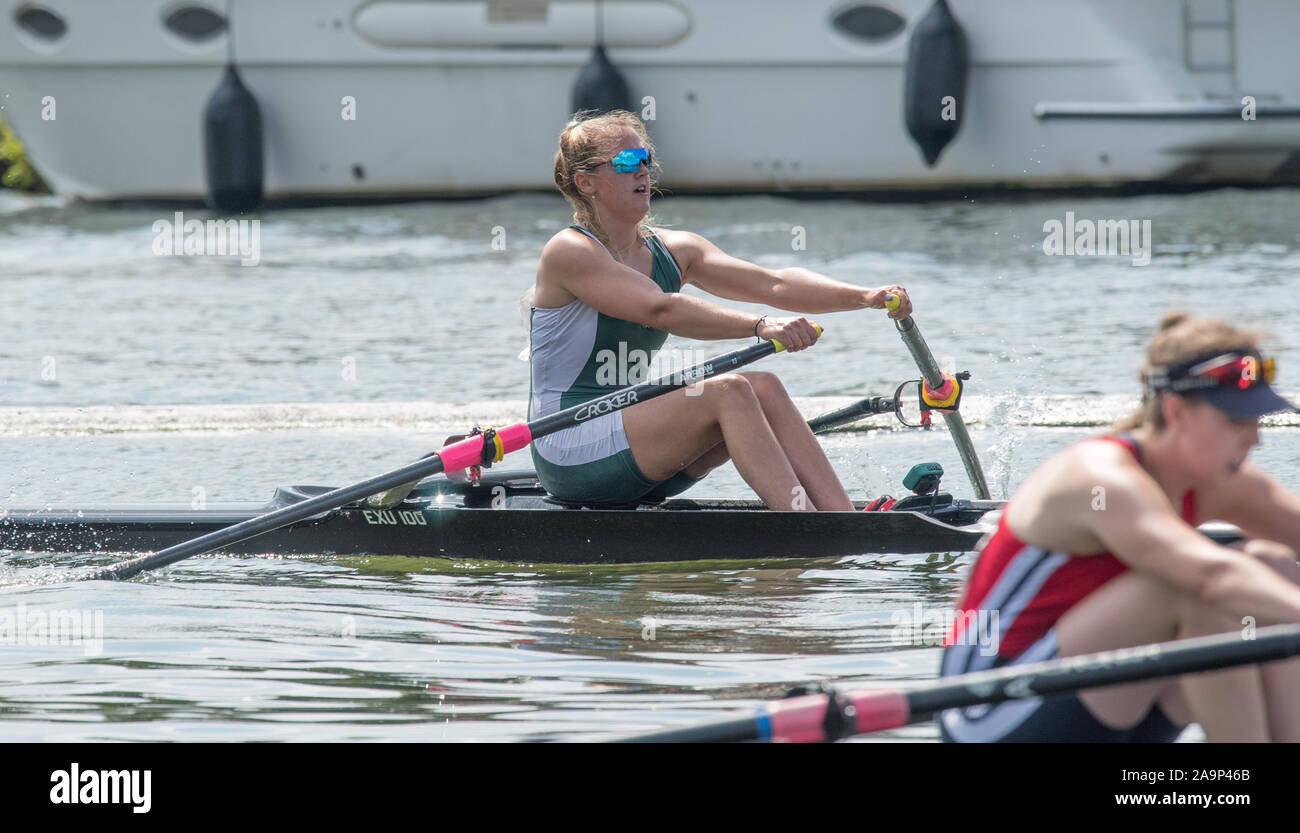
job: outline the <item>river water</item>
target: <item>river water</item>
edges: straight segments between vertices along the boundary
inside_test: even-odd
[[[592,739],[735,714],[800,682],[881,683],[929,679],[937,667],[936,633],[971,555],[958,553],[592,568],[484,565],[470,551],[447,561],[355,557],[197,558],[124,584],[65,584],[66,569],[112,558],[54,553],[0,553],[0,738],[11,740],[447,740]],[[261,215],[256,265],[241,265],[240,257],[158,255],[158,223],[176,221],[172,209],[91,207],[0,192],[0,506],[149,501],[264,500],[280,482],[345,483],[389,470],[435,447],[450,432],[521,417],[528,386],[520,305],[544,241],[569,222],[560,199],[533,194],[475,201],[275,211]],[[660,224],[699,232],[732,254],[772,267],[802,265],[854,283],[907,285],[918,321],[941,364],[973,373],[964,407],[996,497],[1006,497],[1031,468],[1064,445],[1095,432],[1134,404],[1141,346],[1162,312],[1177,308],[1224,315],[1270,329],[1285,390],[1293,390],[1300,230],[1296,190],[1222,190],[1186,195],[987,198],[908,204],[771,198],[660,198],[653,207]],[[818,316],[827,334],[813,350],[768,358],[758,367],[778,373],[810,416],[860,394],[888,394],[916,371],[891,324],[876,310]],[[971,494],[945,431],[909,432],[876,417],[868,428],[826,435],[826,448],[855,497],[902,492],[901,477],[914,462],[940,461],[954,493]],[[1133,266],[1135,258],[1045,255],[1044,223],[1073,218],[1150,220],[1150,264]],[[1294,417],[1273,419],[1255,456],[1289,488],[1300,488],[1300,435]],[[73,645],[36,644],[3,625],[59,611],[85,616],[93,636]],[[713,475],[692,494],[748,497],[744,484],[730,467]],[[703,357],[742,345],[671,340],[667,348]],[[935,738],[932,724],[882,734],[883,739]]]

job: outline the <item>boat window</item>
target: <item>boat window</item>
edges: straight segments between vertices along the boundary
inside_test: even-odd
[[[840,11],[832,20],[834,27],[842,33],[857,39],[869,41],[882,41],[893,37],[905,28],[905,20],[899,14],[885,7],[876,5],[855,5]]]
[[[67,24],[60,16],[50,10],[29,4],[18,8],[15,12],[15,20],[22,29],[45,40],[56,40],[64,35],[67,30]]]
[[[489,23],[540,23],[544,24],[548,22],[549,0],[487,0],[487,19]]]
[[[225,18],[208,8],[200,6],[185,6],[169,14],[164,21],[166,27],[174,33],[192,41],[204,41],[215,37],[226,28]]]

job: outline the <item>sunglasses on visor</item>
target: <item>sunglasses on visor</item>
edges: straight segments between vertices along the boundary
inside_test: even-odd
[[[1271,385],[1276,375],[1276,364],[1272,357],[1266,358],[1254,353],[1242,351],[1231,351],[1209,357],[1203,357],[1159,369],[1146,376],[1146,384],[1155,391],[1168,391],[1176,393],[1185,393],[1222,388],[1246,390],[1260,384]]]

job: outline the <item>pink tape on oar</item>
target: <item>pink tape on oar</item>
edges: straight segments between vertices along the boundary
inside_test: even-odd
[[[437,452],[438,456],[442,459],[444,472],[453,472],[460,471],[475,465],[481,465],[482,459],[483,435],[472,435],[447,446]]]
[[[518,423],[497,430],[504,453],[508,453],[526,447],[532,440],[530,428],[526,423]]]
[[[767,710],[772,729],[772,740],[803,743],[825,742],[826,738],[823,726],[828,704],[828,697],[822,693],[784,699],[768,705]]]
[[[451,444],[436,452],[443,461],[444,472],[456,472],[482,463],[483,434],[475,434]],[[500,460],[502,455],[525,447],[532,441],[531,431],[527,423],[519,423],[496,430],[495,448],[493,450],[493,461]]]
[[[896,690],[866,691],[858,690],[844,695],[852,705],[855,712],[854,724],[858,733],[867,733],[906,725],[910,718],[910,709],[905,693]]]

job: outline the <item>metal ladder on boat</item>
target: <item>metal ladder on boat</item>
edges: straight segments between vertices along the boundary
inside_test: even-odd
[[[1238,95],[1235,0],[1184,0],[1182,13],[1183,33],[1183,56],[1185,68],[1199,83],[1207,98],[1230,98]]]

